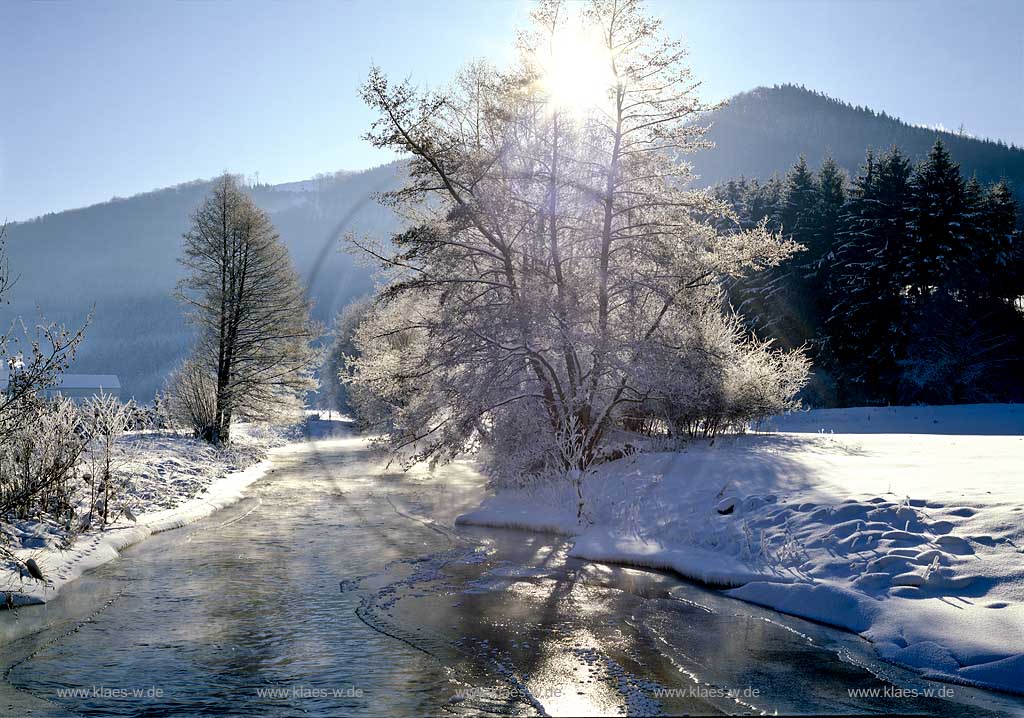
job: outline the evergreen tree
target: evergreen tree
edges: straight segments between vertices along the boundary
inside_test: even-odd
[[[927,158],[915,169],[912,180],[913,214],[911,241],[903,258],[902,277],[912,298],[920,300],[954,278],[956,269],[967,259],[964,232],[964,214],[965,189],[958,165],[954,163],[941,140],[937,140]]]
[[[984,235],[984,244],[979,248],[979,274],[988,279],[983,290],[990,295],[1011,303],[1024,294],[1024,250],[1021,232],[1015,232],[1018,220],[1018,206],[1013,193],[1005,181],[1001,181],[988,188],[982,201],[982,215],[980,219]]]
[[[991,279],[991,258],[987,256],[991,246],[987,224],[987,209],[985,191],[975,175],[965,184],[963,196],[962,225],[961,235],[964,246],[958,254],[962,260],[948,283],[950,289],[964,297],[985,294]]]
[[[846,176],[832,157],[827,157],[818,172],[816,216],[814,226],[814,233],[808,245],[811,256],[817,259],[820,266],[828,261],[828,256],[834,248],[835,239],[839,229],[846,201]]]
[[[801,245],[803,249],[766,275],[765,280],[770,298],[760,323],[766,329],[769,336],[788,348],[814,344],[819,323],[816,302],[813,295],[813,279],[820,254],[814,245],[818,215],[818,187],[814,176],[802,155],[787,174],[780,202],[779,216],[783,235]]]
[[[737,198],[740,187],[726,185],[718,195],[734,207],[744,226],[754,226],[757,221],[779,219],[780,230],[785,237],[802,245],[803,249],[778,267],[737,285],[732,293],[734,301],[758,335],[788,348],[806,346],[813,357],[821,348],[822,322],[830,308],[825,297],[825,272],[822,266],[824,258],[832,249],[845,197],[845,179],[835,162],[827,161],[823,167],[823,186],[802,158],[789,170],[784,181],[773,180],[762,187],[754,183],[744,198]],[[810,391],[820,393],[821,387],[811,386]]]
[[[797,163],[791,168],[786,177],[785,188],[780,214],[783,232],[795,239],[806,247],[811,237],[816,213],[817,191],[814,175],[808,167],[805,158],[801,155]]]
[[[877,162],[869,150],[863,171],[853,183],[832,263],[829,291],[833,308],[826,325],[831,367],[839,383],[841,403],[886,403],[895,398],[905,332],[900,262],[911,219],[910,192],[910,162],[895,148]]]
[[[783,234],[805,248],[773,270],[734,285],[729,297],[758,335],[790,347],[806,342],[816,370],[804,394],[811,402],[835,404],[1019,400],[1024,394],[1019,376],[1024,375],[1024,317],[1015,304],[1024,293],[1024,259],[1015,194],[1004,181],[985,187],[974,177],[966,182],[940,141],[915,169],[898,147],[878,159],[870,150],[863,170],[847,193],[846,179],[834,160],[825,160],[816,178],[801,158],[788,173],[784,184],[741,181],[720,187],[717,196],[732,205],[741,226],[752,227],[760,220],[779,221]]]
[[[774,175],[768,182],[762,183],[755,179],[751,180],[748,185],[747,198],[745,204],[745,213],[746,225],[744,229],[756,226],[763,221],[768,222],[768,228],[775,232],[780,228],[781,194],[781,181]]]
[[[832,308],[828,291],[831,267],[846,201],[846,177],[830,156],[823,163],[817,178],[813,220],[801,241],[807,247],[801,268],[803,276],[803,290],[806,295],[805,303],[811,323],[812,335],[809,341],[809,354],[815,365],[805,396],[810,401],[818,405],[835,403],[836,397],[835,379],[828,370],[829,363],[825,324]]]

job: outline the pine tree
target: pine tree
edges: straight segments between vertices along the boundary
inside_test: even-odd
[[[960,261],[953,275],[947,283],[949,289],[966,298],[985,294],[991,280],[992,258],[988,256],[992,247],[987,224],[987,208],[985,191],[975,175],[965,184],[963,196],[962,225],[961,238],[964,246],[958,254]]]
[[[802,154],[786,176],[785,187],[780,214],[783,233],[792,237],[806,247],[808,242],[801,240],[809,240],[813,231],[817,196],[817,188],[814,176]]]
[[[824,188],[802,158],[787,173],[784,183],[772,182],[756,189],[757,195],[747,202],[739,202],[748,213],[750,207],[761,216],[756,219],[778,219],[784,236],[802,245],[803,249],[776,268],[737,285],[732,295],[752,328],[763,338],[772,339],[787,349],[806,345],[813,357],[821,346],[822,324],[829,308],[824,298],[825,283],[822,261],[833,245],[845,196],[844,177],[831,159],[823,165]],[[732,203],[736,203],[736,189],[721,193]],[[756,220],[748,216],[744,220],[749,224]]]
[[[979,247],[981,274],[988,278],[985,289],[990,295],[1011,303],[1024,294],[1024,250],[1021,233],[1015,231],[1018,220],[1018,206],[1013,193],[1005,181],[1001,181],[988,188],[983,197],[981,223],[984,235],[984,245]]]
[[[818,189],[814,175],[807,165],[803,155],[788,172],[781,191],[779,215],[783,235],[804,248],[776,268],[765,273],[762,286],[766,299],[759,322],[763,333],[776,340],[784,347],[792,348],[813,344],[817,334],[818,320],[812,284],[812,279],[819,257],[813,247],[817,222]]]
[[[815,179],[800,160],[788,173],[781,202],[773,206],[769,183],[724,185],[717,194],[734,208],[742,226],[751,226],[757,218],[779,217],[786,236],[798,241],[806,248],[771,271],[736,284],[729,296],[758,334],[789,346],[795,337],[810,337],[810,354],[817,370],[804,395],[814,401],[840,404],[929,401],[1019,400],[1024,394],[1018,375],[1024,375],[1024,318],[1015,304],[1024,293],[1024,255],[1014,194],[1004,181],[985,187],[975,178],[963,183],[957,166],[939,142],[915,169],[897,147],[879,159],[870,150],[863,170],[847,194],[846,180],[834,161],[827,159]],[[807,213],[805,199],[810,185],[814,187],[814,212]]]
[[[839,382],[841,403],[884,403],[896,399],[899,374],[899,360],[903,353],[905,330],[901,260],[911,220],[910,191],[910,162],[895,148],[877,162],[869,150],[863,171],[853,183],[832,265],[829,292],[834,306],[826,323],[831,366]]]
[[[834,249],[835,239],[839,229],[846,199],[846,176],[832,157],[826,157],[817,176],[817,203],[813,237],[809,240],[808,248],[810,255],[818,261],[819,265],[826,260],[830,252]]]
[[[903,259],[904,280],[911,298],[920,300],[954,278],[956,269],[965,261],[964,216],[964,184],[958,165],[954,163],[941,140],[937,140],[927,158],[915,168],[912,181],[913,199],[913,212],[911,242]]]

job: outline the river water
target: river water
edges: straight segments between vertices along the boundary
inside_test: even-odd
[[[196,715],[540,715],[759,714],[892,712],[950,716],[1024,714],[1024,700],[978,690],[929,682],[875,659],[869,645],[858,637],[752,606],[668,575],[569,559],[565,539],[521,532],[453,527],[453,518],[482,497],[481,481],[468,465],[456,464],[431,472],[403,473],[380,463],[357,438],[307,444],[302,451],[283,456],[241,502],[197,523],[153,537],[70,585],[49,604],[0,614],[0,714],[127,716]]]

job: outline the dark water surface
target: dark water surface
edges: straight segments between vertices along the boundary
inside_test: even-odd
[[[283,457],[240,503],[185,528],[155,536],[69,586],[50,604],[0,614],[0,715],[224,715],[351,716],[598,714],[610,715],[902,712],[935,715],[1024,715],[1024,702],[1012,697],[926,681],[875,659],[868,644],[854,636],[754,607],[666,575],[567,559],[564,539],[510,531],[453,528],[453,517],[481,498],[480,481],[467,466],[457,464],[431,473],[401,474],[375,460],[358,439],[309,444],[304,451]],[[878,689],[878,698],[850,697],[862,689]]]

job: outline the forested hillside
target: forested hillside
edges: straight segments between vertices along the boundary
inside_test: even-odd
[[[805,247],[773,270],[733,284],[730,299],[755,332],[785,348],[806,347],[815,365],[815,379],[807,388],[807,399],[815,405],[842,405],[1021,401],[1024,397],[1024,314],[1020,311],[1024,287],[1024,236],[1019,229],[1018,203],[1006,181],[983,183],[975,175],[967,176],[942,141],[936,141],[926,158],[914,164],[898,146],[880,155],[869,149],[858,173],[850,181],[831,158],[814,169],[801,156],[782,178],[777,174],[767,182],[740,178],[718,185],[715,193],[734,209],[736,231],[764,225]]]
[[[17,282],[10,294],[10,305],[0,307],[0,319],[5,325],[16,316],[35,318],[37,304],[48,319],[79,324],[94,304],[93,320],[77,360],[75,371],[119,374],[127,393],[147,402],[186,351],[189,333],[170,294],[182,271],[177,261],[190,216],[210,189],[210,181],[199,181],[8,225],[6,247]],[[1004,178],[1019,201],[1024,187],[1024,151],[1001,143],[911,126],[888,115],[851,106],[796,86],[757,89],[737,96],[711,116],[710,137],[718,146],[691,156],[700,184],[715,185],[741,176],[768,182],[773,174],[784,174],[801,153],[813,168],[831,155],[839,171],[855,176],[869,146],[881,152],[896,144],[911,162],[924,159],[938,135],[958,163],[965,180],[976,175],[982,187]],[[369,291],[373,277],[341,251],[340,236],[349,230],[387,237],[398,225],[393,213],[373,200],[374,193],[399,186],[402,165],[396,163],[361,172],[342,173],[278,185],[258,185],[248,188],[259,207],[268,211],[309,287],[316,318],[328,323],[348,301]]]
[[[712,116],[713,125],[708,135],[716,144],[716,148],[698,153],[692,159],[703,182],[712,185],[740,176],[768,180],[774,172],[785,171],[801,153],[810,165],[819,166],[828,156],[852,175],[861,166],[867,147],[882,152],[896,144],[912,162],[925,158],[938,136],[960,164],[966,177],[976,175],[982,184],[1007,179],[1019,200],[1024,197],[1024,150],[998,141],[988,141],[970,136],[968,128],[961,134],[910,125],[884,112],[854,106],[798,86],[784,85],[770,88],[758,88],[736,96]]]
[[[0,320],[6,326],[18,315],[28,322],[43,314],[48,319],[79,326],[94,306],[92,319],[73,371],[118,374],[126,394],[148,402],[186,352],[190,333],[171,294],[183,271],[178,261],[189,219],[211,187],[211,181],[195,182],[7,225],[6,249],[16,282],[10,293],[10,304],[0,307]],[[349,231],[387,236],[396,226],[392,213],[373,200],[374,193],[394,187],[400,180],[400,165],[392,164],[358,173],[341,173],[278,186],[260,185],[248,188],[258,206],[269,212],[311,292],[316,319],[327,322],[353,297],[367,292],[373,279],[341,251],[340,236]]]

